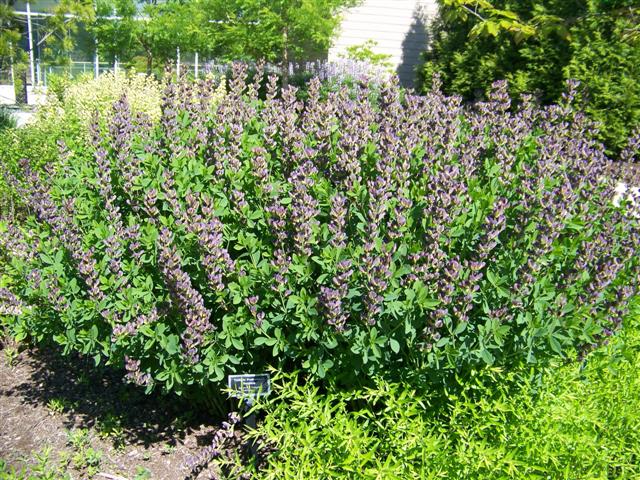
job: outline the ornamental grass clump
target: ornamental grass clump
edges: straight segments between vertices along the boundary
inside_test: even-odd
[[[298,98],[295,86],[278,90],[276,77],[268,78],[266,98],[260,99],[261,73],[248,83],[245,66],[237,65],[225,99],[211,105],[217,87],[210,81],[168,83],[165,89],[161,117],[156,125],[144,115],[131,113],[126,97],[115,104],[110,128],[92,128],[92,153],[61,147],[62,165],[49,177],[24,168],[26,181],[13,182],[33,213],[27,224],[4,229],[3,252],[10,262],[10,289],[23,310],[11,323],[17,337],[54,341],[65,347],[126,368],[130,380],[179,392],[214,392],[228,373],[263,371],[267,365],[304,371],[333,381],[364,383],[370,374],[403,375],[409,372],[438,380],[484,365],[512,365],[575,352],[602,341],[617,329],[638,286],[638,220],[611,203],[615,182],[603,173],[606,158],[583,115],[572,108],[569,96],[563,105],[541,109],[528,98],[512,110],[504,83],[497,84],[490,100],[471,109],[435,90],[425,97],[402,92],[393,81],[374,95],[364,83],[324,93],[318,80],[310,81],[305,102]]]

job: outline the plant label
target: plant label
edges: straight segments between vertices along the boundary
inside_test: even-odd
[[[231,396],[235,398],[255,398],[268,395],[271,391],[270,378],[270,374],[243,374],[239,375],[228,375],[228,387],[231,392]]]

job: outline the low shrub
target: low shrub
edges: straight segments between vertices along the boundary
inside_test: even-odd
[[[567,104],[541,109],[527,101],[511,114],[505,84],[498,84],[490,102],[468,110],[457,97],[446,97],[435,90],[425,97],[404,94],[391,82],[375,95],[363,84],[320,95],[321,83],[313,79],[304,102],[296,98],[295,86],[278,93],[272,77],[265,101],[258,98],[257,82],[245,83],[246,68],[238,65],[228,94],[220,104],[210,103],[217,89],[210,81],[169,84],[164,94],[162,118],[155,128],[145,115],[132,114],[125,98],[117,103],[108,129],[92,128],[93,152],[66,150],[59,168],[44,179],[24,164],[26,182],[12,181],[34,214],[24,226],[9,225],[3,236],[3,252],[10,264],[13,287],[2,294],[23,310],[11,327],[18,338],[53,339],[67,351],[76,350],[126,368],[130,379],[147,386],[208,396],[230,372],[260,371],[268,365],[303,370],[319,378],[352,384],[366,383],[369,375],[408,375],[441,383],[451,376],[486,366],[535,362],[601,341],[617,329],[638,286],[637,220],[612,204],[614,182],[603,175],[604,148],[592,139],[586,119]]]
[[[144,76],[122,74],[117,76],[107,73],[95,80],[90,77],[83,76],[75,80],[63,75],[52,77],[46,103],[38,108],[35,119],[29,125],[19,129],[8,129],[0,132],[0,157],[2,161],[2,170],[7,170],[13,175],[21,176],[21,171],[18,165],[20,159],[31,158],[32,168],[39,171],[46,165],[54,169],[60,155],[58,144],[60,140],[77,152],[84,149],[89,145],[89,127],[93,115],[97,113],[100,123],[105,124],[111,116],[113,104],[125,93],[131,99],[133,111],[149,114],[151,118],[157,120],[160,110],[161,86],[154,80]],[[16,208],[20,208],[21,200],[12,196],[6,185],[4,176],[0,175],[0,205],[2,209],[2,217],[12,213]]]
[[[112,113],[112,104],[126,94],[132,112],[138,112],[146,114],[152,121],[159,120],[162,89],[160,84],[150,76],[122,72],[118,74],[109,72],[99,76],[97,79],[85,76],[75,80],[62,76],[52,86],[45,105],[41,106],[37,113],[37,122],[49,125],[55,122],[67,129],[73,130],[75,135],[88,137],[89,127],[97,110],[101,121],[108,122]]]
[[[266,408],[266,416],[253,436],[269,453],[263,466],[252,478],[270,479],[317,478],[404,479],[453,478],[477,479],[516,479],[637,478],[640,474],[640,378],[637,374],[640,363],[640,336],[637,326],[588,355],[582,363],[556,364],[536,375],[510,374],[494,368],[480,376],[464,379],[459,392],[446,394],[444,402],[433,393],[422,394],[405,384],[390,384],[382,381],[373,388],[351,392],[320,393],[316,386],[287,375],[274,383],[274,397],[259,408]]]
[[[20,128],[10,128],[0,132],[0,171],[8,172],[14,175],[21,176],[21,170],[19,166],[20,159],[31,158],[34,168],[39,169],[48,164],[53,164],[58,158],[58,149],[56,144],[59,138],[64,138],[64,132],[57,128],[52,130],[44,129],[39,126],[27,125]],[[5,180],[5,176],[0,174],[0,218],[12,217],[22,206],[21,199],[17,198],[12,190],[8,186]]]
[[[0,107],[0,132],[10,128],[14,128],[18,125],[15,117],[10,110],[5,107]]]

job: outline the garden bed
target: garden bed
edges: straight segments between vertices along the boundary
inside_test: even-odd
[[[169,480],[181,478],[210,478],[211,472],[206,469],[191,477],[184,461],[210,443],[219,423],[219,419],[194,412],[189,406],[171,399],[145,395],[138,389],[122,382],[122,377],[115,372],[103,369],[97,370],[93,365],[78,357],[61,357],[54,351],[43,349],[26,350],[19,353],[12,347],[6,347],[0,365],[0,458],[18,470],[26,466],[33,470],[43,463],[52,471],[68,472],[75,478],[88,478],[91,465],[83,465],[99,457],[94,478],[111,478]]]

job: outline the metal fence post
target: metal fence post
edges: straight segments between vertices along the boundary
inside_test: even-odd
[[[176,72],[178,79],[180,76],[180,49],[181,48],[177,47],[176,52]]]
[[[96,80],[99,76],[99,63],[98,46],[98,42],[96,37],[95,41],[95,45],[94,64],[94,76]]]

